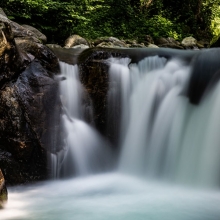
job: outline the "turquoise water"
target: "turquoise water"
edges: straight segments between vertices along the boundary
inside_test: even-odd
[[[49,182],[43,182],[39,184],[22,187],[13,188],[9,188],[9,200],[4,210],[0,211],[1,220],[95,220],[107,220],[111,219],[118,220],[220,220],[220,191],[209,191],[204,189],[190,188],[185,188],[178,186],[171,185],[170,183],[159,183],[117,173],[105,174],[59,181]]]

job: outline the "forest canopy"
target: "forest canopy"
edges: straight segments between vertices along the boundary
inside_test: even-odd
[[[11,20],[13,20],[21,24],[27,24],[32,25],[40,30],[47,35],[49,42],[62,43],[70,34],[78,34],[89,39],[93,39],[104,36],[112,36],[120,38],[127,38],[141,40],[148,34],[155,38],[160,36],[165,37],[172,37],[179,40],[187,36],[193,36],[199,39],[204,39],[213,41],[217,40],[220,34],[220,0],[129,0],[67,0],[63,1],[59,0],[1,0],[0,5]]]

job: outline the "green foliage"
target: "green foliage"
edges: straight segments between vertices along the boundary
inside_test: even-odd
[[[62,44],[67,37],[72,34],[78,34],[84,37],[91,39],[103,36],[113,36],[121,38],[131,38],[139,40],[144,39],[145,35],[149,34],[156,38],[160,36],[167,37],[169,36],[179,40],[187,35],[191,35],[199,38],[201,36],[208,38],[212,37],[217,38],[220,34],[220,11],[219,6],[220,0],[129,0],[39,0],[1,0],[0,7],[2,7],[10,19],[22,24],[26,23],[34,26],[46,34],[50,42],[58,43]]]
[[[71,1],[67,2],[67,1],[63,2],[59,1],[47,0],[1,0],[1,6],[4,10],[7,15],[9,15],[9,18],[14,20],[19,23],[24,24],[28,24],[32,25],[40,30],[47,35],[50,41],[56,41],[60,43],[59,41],[64,39],[72,33],[73,27],[77,26],[78,24],[86,21],[87,20],[84,15],[84,13],[86,10],[86,1],[84,2],[79,0],[73,2],[76,4],[72,4]]]
[[[215,43],[218,39],[220,36],[220,0],[216,1],[216,0],[215,1],[211,0],[209,0],[204,3],[204,5],[205,7],[212,11],[211,23],[210,28],[213,36],[211,42],[211,44]]]
[[[154,16],[148,20],[147,24],[148,32],[153,34],[151,35],[155,38],[157,38],[161,36],[166,37],[172,37],[177,40],[181,40],[183,36],[181,25],[179,23],[178,25],[168,19],[163,17],[160,15],[156,15]]]

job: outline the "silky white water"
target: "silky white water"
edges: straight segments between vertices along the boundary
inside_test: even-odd
[[[156,182],[147,182],[140,179],[115,173],[109,174],[105,174],[99,175],[60,181],[48,182],[28,187],[12,188],[9,189],[9,200],[8,204],[4,210],[0,212],[2,220],[87,220],[146,220],[176,220],[219,220],[220,212],[220,195],[219,191],[202,191],[182,188],[177,186],[163,184]]]
[[[64,176],[74,176],[70,179],[45,182],[34,185],[9,188],[9,200],[4,209],[0,211],[0,219],[7,220],[107,220],[111,219],[124,220],[220,220],[220,159],[220,137],[219,133],[220,125],[218,118],[220,110],[220,83],[213,90],[205,95],[199,105],[190,104],[186,93],[191,72],[191,66],[183,61],[175,59],[169,60],[156,56],[146,58],[137,64],[128,64],[132,61],[128,58],[107,60],[109,67],[109,88],[107,100],[108,110],[107,122],[111,129],[107,130],[114,136],[120,152],[116,164],[116,169],[112,172],[108,171],[115,160],[107,143],[94,128],[85,122],[84,118],[86,110],[92,115],[91,103],[85,107],[82,102],[83,97],[88,97],[78,79],[78,67],[61,63],[62,74],[67,78],[61,84],[61,98],[64,110],[63,121],[66,131],[65,150],[56,154],[52,154],[52,171],[55,177]]]
[[[84,89],[79,80],[79,73],[77,65],[73,66],[60,62],[60,65],[62,76],[67,78],[60,83],[60,93],[62,105],[64,113],[62,117],[66,135],[65,141],[66,145],[64,149],[56,154],[57,155],[52,154],[52,170],[56,177],[63,176],[72,176],[89,175],[87,174],[103,171],[110,167],[111,161],[110,162],[111,154],[109,147],[107,143],[95,129],[84,121],[85,115],[89,115],[92,113],[91,106],[88,105],[89,99],[84,106],[81,99],[86,98],[86,93]],[[54,159],[55,156],[57,160]]]

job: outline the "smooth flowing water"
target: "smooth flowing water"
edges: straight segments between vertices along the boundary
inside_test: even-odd
[[[149,182],[136,178],[115,173],[116,174],[105,174],[87,177],[61,181],[47,182],[34,186],[9,189],[9,201],[5,210],[1,211],[1,219],[8,220],[86,220],[177,220],[219,220],[220,212],[220,195],[219,191],[203,191],[181,188],[177,186],[163,184],[156,182]]]
[[[61,99],[64,111],[63,121],[66,131],[66,149],[62,152],[51,155],[53,177],[74,177],[64,180],[55,180],[28,186],[9,188],[9,200],[4,210],[0,211],[1,220],[106,220],[110,219],[123,220],[220,220],[220,214],[220,146],[220,134],[220,121],[218,117],[220,110],[220,84],[216,83],[215,87],[204,95],[199,105],[190,104],[187,92],[192,70],[192,64],[179,59],[168,59],[154,56],[144,59],[137,64],[130,64],[131,60],[127,58],[119,59],[112,58],[107,60],[109,68],[108,115],[107,122],[109,127],[107,131],[114,135],[119,152],[118,160],[113,167],[115,159],[105,139],[95,130],[95,126],[88,125],[85,121],[86,116],[93,117],[92,104],[79,80],[78,67],[61,63],[62,74],[67,78],[61,82]],[[110,172],[112,167],[117,168]]]

